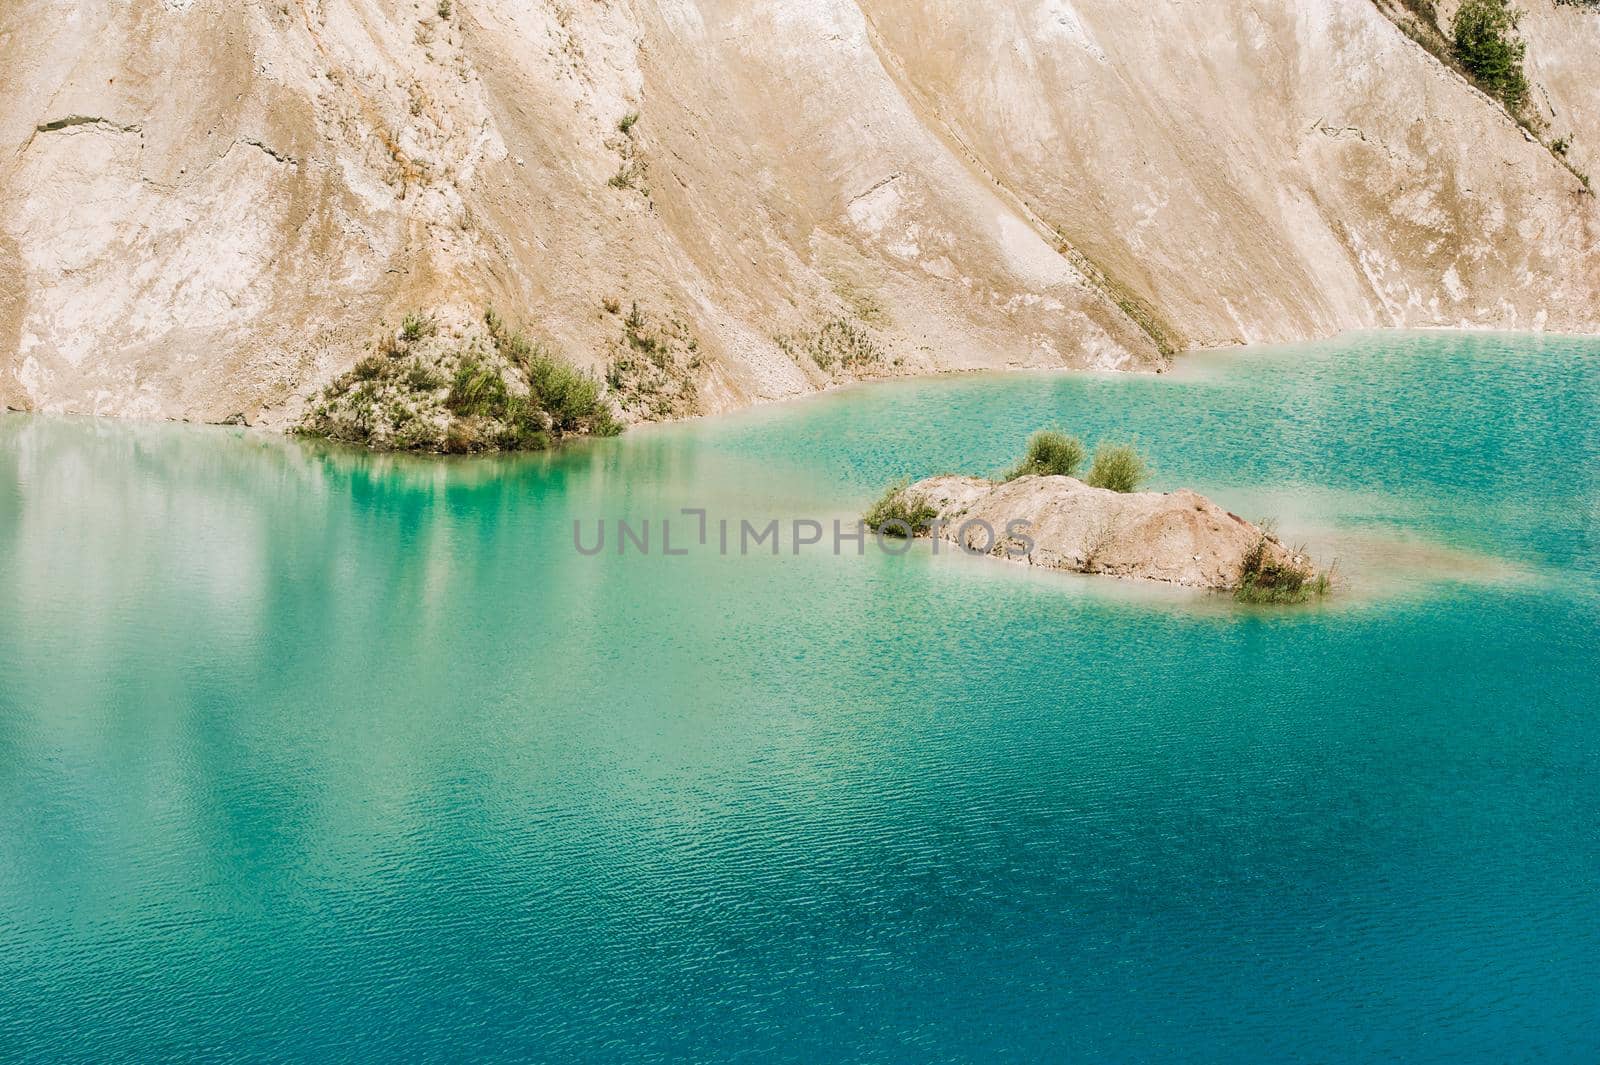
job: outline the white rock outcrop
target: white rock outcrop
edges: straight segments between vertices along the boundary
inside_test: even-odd
[[[1269,563],[1313,575],[1313,561],[1286,548],[1260,528],[1192,491],[1123,493],[1092,487],[1074,478],[1059,476],[1025,476],[1001,484],[977,478],[948,475],[917,482],[905,491],[928,501],[938,512],[937,535],[953,543],[1046,568],[1166,582],[1181,586],[1232,591],[1240,584],[1246,557],[1260,544]]]

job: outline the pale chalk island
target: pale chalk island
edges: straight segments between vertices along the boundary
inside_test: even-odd
[[[1101,446],[1084,481],[1074,476],[1085,455],[1082,443],[1061,433],[1035,433],[1023,462],[997,480],[951,474],[895,485],[864,515],[867,524],[885,534],[934,537],[979,552],[1043,568],[1163,582],[1185,587],[1230,592],[1245,602],[1299,603],[1327,593],[1331,575],[1319,572],[1305,551],[1284,546],[1272,531],[1229,512],[1195,491],[1136,492],[1145,468],[1136,451],[1126,446]]]

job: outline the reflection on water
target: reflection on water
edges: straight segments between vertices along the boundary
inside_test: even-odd
[[[6,417],[0,427],[0,852],[0,1045],[18,1059],[217,1057],[981,1059],[1075,1054],[1105,1060],[1594,1058],[1600,734],[1595,718],[1600,592],[1600,348],[1561,338],[1371,334],[1333,344],[1196,359],[1174,377],[990,375],[883,385],[525,458],[445,461],[370,455],[236,430]],[[1052,574],[948,554],[576,555],[572,522],[671,517],[687,506],[736,519],[851,516],[894,476],[1000,469],[1033,428],[1139,440],[1157,463],[1157,488],[1188,484],[1341,562],[1347,592],[1325,606],[1263,612],[1195,592]]]

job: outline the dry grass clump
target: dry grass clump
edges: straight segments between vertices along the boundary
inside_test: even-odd
[[[792,335],[781,335],[776,338],[778,345],[792,360],[799,361],[803,355],[825,372],[859,373],[882,364],[885,360],[883,351],[869,331],[851,319],[840,317],[829,321],[816,331]]]

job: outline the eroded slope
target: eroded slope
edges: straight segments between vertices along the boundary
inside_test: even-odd
[[[466,321],[492,303],[598,374],[631,381],[633,416],[675,416],[808,391],[842,379],[974,366],[1037,365],[1152,367],[1184,347],[1306,337],[1367,325],[1459,325],[1600,330],[1596,200],[1496,106],[1406,37],[1371,0],[1130,5],[1109,0],[597,1],[133,0],[113,5],[27,0],[0,17],[0,402],[28,409],[285,422],[411,307]],[[1530,74],[1573,131],[1573,159],[1594,160],[1593,85],[1600,82],[1594,13],[1529,0]],[[630,339],[643,328],[673,340],[646,364]]]

